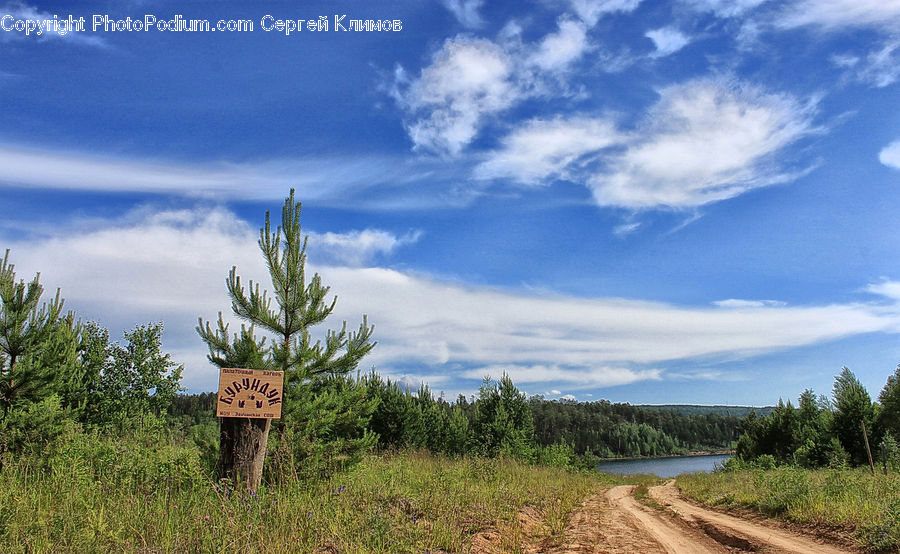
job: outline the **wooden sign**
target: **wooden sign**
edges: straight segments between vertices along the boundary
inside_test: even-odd
[[[217,417],[240,417],[276,419],[280,418],[283,395],[283,385],[284,375],[282,371],[257,370],[248,369],[222,368],[220,372],[217,407]]]

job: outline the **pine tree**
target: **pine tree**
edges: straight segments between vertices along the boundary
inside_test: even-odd
[[[41,363],[40,355],[42,349],[60,325],[60,316],[63,306],[59,291],[51,301],[40,306],[43,291],[39,272],[27,285],[24,280],[17,282],[13,264],[8,262],[9,252],[8,248],[0,265],[0,419],[18,402],[27,400],[36,401],[50,391],[50,386],[57,376],[51,363]]]
[[[253,281],[245,288],[234,266],[226,281],[233,313],[250,324],[250,328],[242,327],[241,334],[230,335],[220,315],[216,330],[201,319],[197,330],[210,349],[209,360],[221,367],[241,367],[285,371],[283,421],[282,430],[292,422],[309,431],[309,420],[323,414],[308,413],[312,406],[322,410],[334,409],[335,403],[330,396],[340,392],[342,385],[325,391],[322,384],[329,379],[343,379],[375,345],[371,340],[373,329],[364,318],[357,332],[348,332],[346,322],[340,331],[328,331],[324,341],[314,341],[309,331],[311,327],[324,321],[334,310],[337,298],[327,301],[329,291],[317,273],[308,280],[305,267],[307,240],[302,234],[300,219],[301,204],[295,201],[293,188],[282,209],[282,223],[273,234],[268,211],[258,243],[274,288],[272,298]],[[218,471],[220,478],[229,478],[255,491],[260,485],[272,421],[268,419],[222,418],[220,426],[220,452]],[[272,339],[269,346],[254,336],[256,328],[268,333]]]

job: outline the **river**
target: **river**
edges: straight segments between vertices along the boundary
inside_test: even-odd
[[[605,461],[598,464],[597,469],[602,472],[626,475],[635,474],[654,474],[663,478],[674,477],[683,473],[712,472],[716,464],[720,465],[730,458],[730,455],[697,455],[676,457]]]

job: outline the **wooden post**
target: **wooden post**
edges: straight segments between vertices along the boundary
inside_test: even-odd
[[[280,371],[256,370],[240,368],[221,368],[216,414],[220,419],[220,449],[217,467],[218,477],[231,479],[234,486],[241,486],[252,491],[258,490],[261,483],[272,419],[280,418],[281,412],[284,374]]]
[[[872,455],[868,439],[867,434],[866,428],[864,420],[861,420],[861,426],[863,434],[869,462],[872,474],[875,475],[875,469]]]

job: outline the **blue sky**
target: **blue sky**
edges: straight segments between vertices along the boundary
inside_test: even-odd
[[[371,2],[0,2],[0,247],[8,248],[21,278],[39,271],[48,290],[60,287],[70,309],[109,328],[114,335],[150,320],[165,322],[165,347],[185,366],[184,383],[191,391],[212,390],[218,378],[193,327],[229,308],[223,282],[232,264],[244,278],[265,278],[255,239],[266,209],[277,213],[291,186],[296,188],[310,242],[310,263],[339,298],[331,326],[356,325],[366,313],[380,344],[362,365],[416,387],[421,381],[449,397],[476,392],[482,376],[508,372],[522,390],[549,398],[608,399],[635,403],[770,404],[810,387],[827,394],[842,365],[852,368],[875,397],[900,356],[900,0],[593,0],[501,2],[470,0]],[[180,20],[250,21],[252,31],[94,30],[95,19],[167,22]],[[344,31],[351,20],[397,20],[400,31]],[[85,19],[85,29],[47,28],[46,20]],[[277,21],[304,21],[290,35],[271,26]],[[322,17],[329,27],[312,32],[305,22]],[[44,21],[40,34],[25,28]]]

